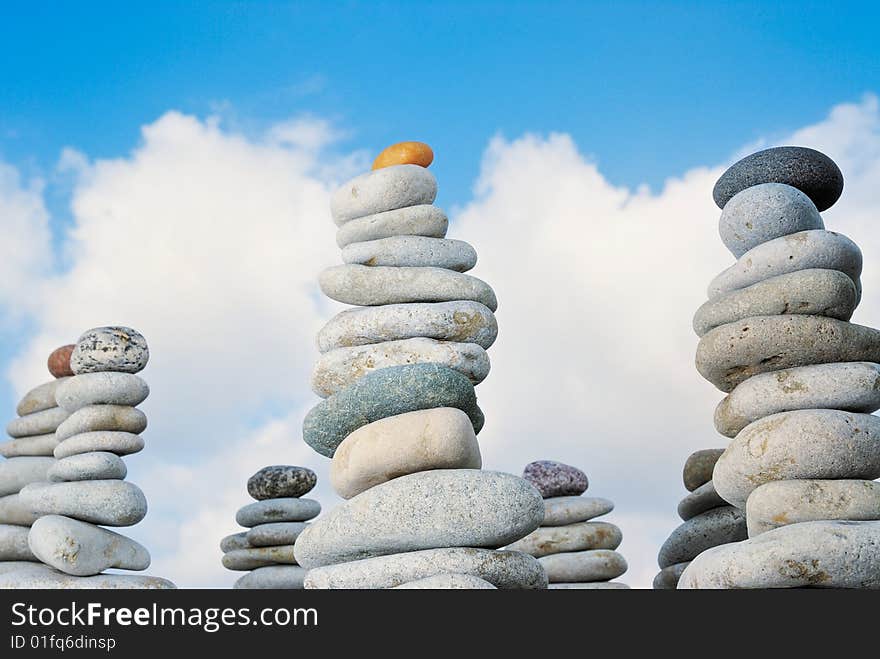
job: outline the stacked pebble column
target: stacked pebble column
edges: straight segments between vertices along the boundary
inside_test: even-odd
[[[305,570],[296,564],[294,548],[295,539],[306,529],[306,522],[320,514],[320,504],[313,499],[300,498],[314,488],[318,479],[312,470],[299,466],[276,465],[263,468],[247,481],[248,494],[257,502],[243,506],[236,514],[236,522],[249,530],[226,536],[219,544],[223,553],[222,564],[229,570],[250,571],[235,582],[234,589],[303,589]]]
[[[544,498],[544,520],[541,527],[506,549],[521,551],[537,557],[548,575],[550,589],[629,589],[625,583],[611,581],[624,574],[628,568],[626,560],[616,550],[622,541],[622,532],[616,525],[602,521],[589,521],[613,511],[614,504],[608,499],[582,496],[588,487],[588,479],[584,472],[574,467],[554,461],[536,461],[525,466],[523,478],[533,484]]]
[[[347,182],[333,195],[331,208],[345,265],[325,269],[319,280],[324,293],[337,301],[359,306],[336,315],[318,334],[320,357],[314,372],[313,388],[324,400],[309,412],[303,424],[304,440],[319,453],[331,459],[331,486],[348,501],[305,529],[295,543],[297,563],[309,569],[305,588],[546,588],[547,578],[538,560],[524,553],[496,550],[532,532],[544,518],[541,495],[526,481],[508,474],[484,471],[476,436],[484,422],[473,388],[489,374],[487,350],[497,335],[495,294],[485,282],[464,273],[476,264],[477,254],[466,242],[445,239],[448,218],[433,204],[438,186],[427,168],[434,156],[427,144],[408,142],[389,147],[377,158],[372,171]]]
[[[68,412],[56,405],[56,390],[71,374],[69,361],[74,345],[68,345],[53,351],[48,360],[49,371],[55,379],[32,389],[21,399],[16,410],[19,417],[8,424],[7,432],[13,439],[0,444],[0,455],[7,459],[0,462],[0,576],[21,568],[32,567],[38,559],[29,548],[27,540],[30,526],[39,517],[22,503],[19,491],[28,484],[48,480],[48,472],[54,461],[53,452],[58,442],[54,431],[68,416]]]
[[[738,260],[709,284],[709,299],[696,314],[693,325],[701,337],[695,362],[700,373],[727,395],[715,411],[715,429],[733,440],[714,466],[713,484],[721,498],[746,512],[749,540],[711,548],[695,558],[680,577],[678,588],[880,588],[880,484],[874,481],[880,474],[880,419],[870,413],[880,408],[880,331],[848,322],[861,297],[862,254],[849,238],[825,229],[820,213],[833,205],[843,191],[843,176],[835,163],[817,151],[795,146],[760,151],[734,164],[717,182],[713,195],[722,212],[719,226],[722,240]]]

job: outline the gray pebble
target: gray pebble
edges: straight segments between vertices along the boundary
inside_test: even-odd
[[[39,563],[32,561],[0,561],[0,575],[4,575],[15,571],[35,567],[40,567]]]
[[[630,590],[629,586],[621,582],[607,581],[600,581],[598,582],[564,583],[552,583],[548,585],[548,589],[567,589],[606,590]]]
[[[318,481],[314,472],[308,468],[288,465],[274,465],[262,468],[247,480],[247,490],[251,497],[257,500],[262,500],[279,498],[300,497],[312,490]]]
[[[7,458],[27,456],[40,457],[53,456],[54,449],[59,443],[54,433],[30,436],[14,439],[0,443],[0,455]]]
[[[541,526],[546,527],[562,526],[586,521],[610,513],[614,508],[614,504],[610,500],[596,497],[572,496],[562,496],[544,500],[544,519]]]
[[[563,552],[573,552],[596,549],[616,549],[622,541],[622,533],[616,525],[604,522],[581,522],[564,526],[546,527],[538,528],[528,535],[508,546],[507,550],[521,551],[537,558]]]
[[[677,589],[678,582],[683,572],[691,562],[684,562],[669,566],[660,570],[654,578],[652,588],[656,590],[662,590]]]
[[[411,267],[433,267],[447,269],[458,272],[465,272],[473,268],[477,261],[477,254],[473,247],[464,241],[418,236],[396,236],[377,240],[349,244],[342,251],[343,262],[349,264],[360,264],[370,266]]]
[[[86,373],[111,371],[116,372],[137,373],[145,367],[149,358],[149,350],[145,339],[142,334],[131,328],[120,326],[109,326],[91,329],[82,334],[78,339],[70,361],[72,371],[77,375]]]
[[[337,244],[341,249],[352,243],[382,239],[402,235],[413,235],[440,238],[445,237],[448,226],[447,215],[439,208],[432,205],[416,205],[362,217],[348,221],[337,230],[336,239]]]
[[[302,522],[278,522],[258,525],[250,529],[246,534],[246,542],[251,547],[263,547],[270,546],[291,545],[295,544],[297,537],[306,529],[306,524]]]
[[[405,583],[395,587],[394,589],[426,589],[430,590],[453,589],[496,589],[496,587],[487,581],[473,575],[450,573],[444,573],[410,582]]]
[[[40,516],[21,501],[20,495],[17,493],[0,497],[0,524],[6,524],[22,526],[29,526]]]
[[[628,568],[627,562],[622,555],[615,551],[601,549],[576,552],[554,554],[538,559],[546,572],[549,583],[573,583],[607,581],[617,578],[626,572]]]
[[[153,576],[105,574],[87,577],[79,577],[65,574],[45,565],[35,563],[34,566],[13,571],[0,576],[0,590],[11,589],[43,590],[50,589],[128,590],[133,589],[173,589],[177,587],[169,580]]]
[[[86,481],[51,483],[33,483],[23,488],[20,493],[23,503],[42,515],[61,515],[87,522],[109,526],[130,526],[138,523],[145,517],[147,510],[147,503],[143,492],[134,484],[120,480],[96,480]]]
[[[138,376],[130,373],[116,372],[96,372],[82,374],[65,380],[55,393],[58,405],[69,412],[74,412],[88,405],[120,405],[133,407],[144,401],[150,392],[146,382]]]
[[[144,439],[139,435],[125,432],[113,431],[94,431],[75,435],[59,443],[54,450],[54,457],[59,460],[74,455],[91,452],[109,452],[121,456],[140,452],[144,447]]]
[[[280,546],[258,547],[243,549],[234,549],[224,554],[222,558],[222,565],[230,570],[241,571],[281,564],[296,564],[293,545],[284,545]]]
[[[315,500],[304,498],[279,498],[259,501],[243,506],[236,514],[236,522],[241,526],[249,528],[264,524],[279,522],[296,522],[307,521],[317,516],[321,510],[320,504]]]
[[[677,511],[681,519],[686,521],[702,513],[717,507],[726,506],[727,502],[718,495],[711,480],[697,488],[680,501]]]
[[[58,407],[54,407],[45,410],[14,419],[8,423],[6,428],[7,434],[15,438],[49,434],[55,432],[59,425],[68,417],[68,413],[64,410]]]
[[[688,491],[693,491],[702,485],[708,482],[712,479],[712,474],[715,464],[724,451],[724,449],[703,449],[692,453],[687,459],[683,468],[683,472],[682,476],[684,485]]]
[[[381,168],[361,175],[347,182],[332,194],[330,206],[332,216],[336,224],[340,226],[353,219],[397,209],[419,205],[432,204],[437,194],[437,183],[432,173],[425,168],[415,165],[405,164]]]
[[[57,406],[56,397],[56,389],[70,378],[62,377],[40,385],[28,391],[18,404],[15,412],[20,416],[24,416],[49,409]]]
[[[127,468],[123,460],[115,454],[107,452],[90,452],[75,455],[59,460],[48,470],[47,476],[49,481],[56,482],[82,481],[89,480],[123,480],[127,474]]]
[[[78,434],[100,431],[117,431],[138,434],[144,431],[147,426],[147,419],[143,412],[133,407],[113,405],[90,405],[81,408],[71,414],[64,422],[60,424],[55,432],[56,438],[61,441]]]
[[[260,567],[239,578],[233,585],[233,589],[277,589],[294,590],[303,589],[303,583],[307,570],[295,565],[272,565],[270,566]]]
[[[541,493],[542,497],[547,498],[562,496],[578,496],[588,489],[588,480],[586,474],[580,469],[560,462],[547,460],[541,460],[527,464],[522,477],[529,482]]]
[[[35,561],[39,560],[32,552],[28,545],[29,528],[24,526],[19,526],[4,524],[0,524],[0,561]]]
[[[736,542],[748,538],[744,511],[732,506],[725,506],[713,509],[693,517],[676,528],[662,546],[658,555],[659,568],[665,568],[675,564],[690,561],[708,548],[727,543]]]
[[[246,531],[225,536],[221,541],[220,546],[221,551],[224,553],[239,549],[246,549],[251,547],[251,546],[247,539],[248,532]]]
[[[47,480],[47,472],[54,463],[54,459],[49,457],[17,457],[6,460],[0,462],[0,496],[4,496],[17,493],[28,484]]]

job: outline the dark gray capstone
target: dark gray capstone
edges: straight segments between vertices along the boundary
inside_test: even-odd
[[[712,479],[712,475],[715,464],[723,453],[725,449],[707,449],[699,450],[691,454],[687,459],[683,468],[683,482],[687,490],[692,492]]]
[[[312,490],[316,486],[317,478],[313,471],[304,467],[284,465],[275,465],[262,468],[247,480],[247,490],[251,497],[257,500],[263,500],[277,498],[300,497]]]
[[[588,480],[586,474],[580,469],[560,462],[545,460],[529,463],[524,469],[523,478],[531,483],[541,494],[543,498],[547,498],[563,496],[580,496],[588,487]]]

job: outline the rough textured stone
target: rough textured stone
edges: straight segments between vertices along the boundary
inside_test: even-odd
[[[35,564],[31,567],[25,568],[0,575],[0,590],[7,589],[62,589],[66,590],[77,589],[104,590],[129,589],[173,589],[177,587],[169,580],[152,576],[105,574],[87,577],[78,577],[65,574],[45,565]]]
[[[756,317],[721,326],[707,333],[699,342],[695,362],[700,374],[721,390],[728,393],[745,380],[758,374],[814,364],[859,361],[880,362],[880,330],[819,316],[786,315]]]
[[[69,377],[73,375],[70,364],[71,356],[75,348],[75,344],[68,344],[54,350],[49,356],[47,362],[47,366],[50,374],[57,378]]]
[[[69,380],[70,378],[62,377],[40,385],[28,391],[18,404],[15,412],[20,416],[24,416],[49,409],[57,406],[56,397],[56,392],[61,385]]]
[[[437,364],[414,364],[383,369],[370,373],[312,408],[303,421],[303,440],[321,455],[332,457],[339,444],[351,433],[363,426],[387,417],[418,410],[452,406],[468,414],[476,433],[482,428],[484,417],[477,404],[473,384],[461,373]]]
[[[406,583],[395,587],[395,589],[427,589],[431,590],[446,589],[496,589],[496,587],[487,581],[478,577],[472,575],[452,573],[445,573]]]
[[[655,590],[677,589],[678,582],[683,572],[691,562],[684,562],[669,566],[660,570],[654,578],[652,586]]]
[[[523,537],[538,527],[543,518],[543,502],[536,490],[525,481],[510,474],[473,470],[436,470],[403,476],[372,488],[336,508],[301,534],[296,544],[296,556],[299,564],[307,568],[402,552],[451,547],[497,548]]]
[[[294,545],[254,547],[245,549],[234,549],[224,554],[222,558],[222,565],[230,570],[248,570],[278,564],[296,564],[294,556]]]
[[[54,433],[23,437],[0,443],[0,455],[7,458],[18,457],[49,457],[53,456],[54,450],[59,443]]]
[[[524,469],[523,478],[535,486],[544,498],[563,496],[578,496],[588,489],[588,480],[586,474],[578,468],[560,462],[545,460],[529,463]]]
[[[622,533],[616,525],[604,522],[581,522],[564,526],[548,527],[542,527],[508,546],[507,550],[520,551],[529,554],[538,558],[549,555],[564,552],[574,552],[597,549],[616,549],[622,541]]]
[[[605,581],[607,582],[555,583],[548,584],[548,589],[564,589],[609,590],[630,590],[629,586],[621,582]]]
[[[0,462],[0,496],[4,496],[17,493],[28,484],[47,480],[47,472],[54,463],[54,459],[49,457],[17,457],[6,460]]]
[[[724,451],[724,449],[707,449],[699,450],[691,454],[687,459],[683,468],[683,481],[684,485],[688,491],[693,491],[702,485],[708,482],[712,479],[712,474],[715,464]]]
[[[622,555],[615,551],[602,549],[549,555],[538,559],[546,572],[549,583],[569,583],[607,581],[618,577],[625,573],[628,568],[627,562]]]
[[[34,561],[38,560],[28,546],[29,527],[19,526],[4,524],[0,524],[0,561]]]
[[[54,407],[45,410],[14,419],[7,424],[6,430],[9,435],[14,438],[48,434],[55,432],[58,426],[68,417],[68,413],[64,410],[58,407]]]
[[[465,272],[473,268],[477,261],[477,254],[472,246],[461,240],[446,239],[417,236],[396,236],[377,240],[350,244],[342,250],[343,263],[371,266],[406,267],[431,267],[447,269],[458,272]]]
[[[78,434],[99,431],[117,431],[138,434],[144,431],[147,426],[147,419],[143,412],[133,407],[114,405],[90,405],[81,408],[71,414],[65,421],[60,424],[55,432],[56,438],[61,441]]]
[[[86,481],[51,483],[33,483],[23,488],[20,493],[23,503],[42,515],[61,515],[87,522],[109,526],[130,526],[138,523],[145,517],[147,510],[147,503],[143,492],[134,484],[119,480],[96,480]]]
[[[675,564],[690,561],[706,549],[721,544],[735,542],[746,539],[747,535],[746,520],[743,511],[732,506],[725,506],[710,510],[693,517],[676,528],[663,544],[658,555],[659,568],[665,568]]]
[[[347,264],[325,269],[319,276],[320,289],[330,298],[346,304],[369,306],[422,302],[441,302],[459,300],[470,300],[481,303],[494,312],[497,308],[497,300],[494,292],[488,284],[473,276],[436,267],[420,267],[404,268]]]
[[[238,549],[246,549],[251,547],[251,545],[247,539],[248,531],[233,534],[226,536],[221,540],[220,547],[221,551],[224,553]]]
[[[122,456],[136,453],[144,449],[144,439],[139,435],[125,432],[113,431],[95,431],[72,436],[57,445],[54,451],[55,458],[59,460],[75,455],[91,452],[108,452]]]
[[[744,508],[749,494],[760,485],[773,481],[799,479],[840,479],[847,478],[872,480],[880,476],[880,417],[834,410],[798,410],[769,416],[754,422],[742,430],[730,444],[715,466],[713,480],[717,492],[731,504]]]
[[[780,183],[795,187],[811,199],[820,212],[831,207],[841,195],[843,188],[843,176],[837,165],[827,156],[813,149],[795,146],[782,146],[759,151],[740,160],[725,171],[714,186],[713,197],[719,208],[724,208],[734,195],[747,188],[766,183]]]
[[[336,239],[337,244],[341,249],[352,243],[377,240],[400,235],[412,235],[439,238],[445,237],[448,227],[447,215],[438,207],[431,205],[417,205],[366,216],[348,221],[337,230]]]
[[[0,524],[6,524],[24,526],[29,526],[40,516],[32,511],[30,507],[22,503],[20,496],[18,493],[4,496],[0,496]]]
[[[812,521],[777,528],[740,543],[710,549],[695,559],[684,572],[679,582],[679,589],[782,588],[808,587],[880,589],[880,522]]]
[[[232,587],[235,589],[302,589],[305,576],[307,571],[303,568],[293,565],[273,565],[260,567],[239,578]]]
[[[338,447],[331,462],[330,479],[334,489],[343,499],[348,499],[375,486],[404,475],[435,469],[479,469],[482,465],[479,447],[471,422],[465,413],[455,408],[442,407],[426,410],[420,410],[390,417],[365,425],[351,433]]]
[[[280,522],[298,522],[307,521],[317,516],[321,510],[320,504],[315,500],[303,498],[279,498],[255,502],[242,507],[236,514],[236,522],[241,526],[249,528],[264,524]]]
[[[278,522],[258,525],[250,529],[246,534],[246,542],[251,547],[261,547],[287,545],[294,545],[298,536],[306,529],[306,524],[302,522]]]
[[[436,196],[437,184],[433,175],[426,169],[416,165],[405,164],[379,169],[359,176],[351,180],[335,191],[331,197],[331,214],[336,224],[341,225],[352,219],[396,209],[418,205],[432,204]]]
[[[583,522],[613,511],[614,505],[610,500],[596,497],[569,496],[544,499],[544,519],[542,523],[543,527],[561,526]]]
[[[411,164],[426,168],[432,163],[434,155],[432,149],[425,143],[413,141],[405,141],[388,146],[377,156],[371,168],[375,170],[396,165]]]
[[[387,589],[425,578],[447,573],[456,573],[472,575],[487,581],[500,589],[547,589],[547,575],[537,559],[521,552],[499,551],[470,548],[457,547],[417,551],[378,557],[316,568],[309,571],[305,579],[305,589]]]
[[[312,490],[318,481],[314,471],[304,467],[284,465],[265,466],[247,480],[247,489],[250,496],[258,501],[277,498],[300,497]]]
[[[727,502],[718,495],[711,480],[697,488],[683,499],[679,503],[677,511],[682,520],[686,521],[702,513],[717,507],[726,506]]]
[[[41,565],[33,561],[0,561],[0,575],[4,575],[19,570],[34,567],[38,567]]]
[[[720,402],[715,412],[715,428],[723,435],[733,437],[747,425],[759,419],[776,413],[801,409],[837,409],[854,412],[869,413],[880,408],[880,365],[866,361],[810,365],[756,375],[741,383]]]
[[[56,393],[57,404],[69,412],[74,412],[89,405],[107,405],[136,406],[145,400],[149,393],[149,387],[143,379],[134,374],[117,372],[97,372],[83,374],[63,380]]]
[[[93,328],[80,336],[71,357],[71,369],[76,374],[109,371],[131,373],[137,373],[145,367],[149,358],[149,351],[145,338],[134,329],[120,326]]]
[[[124,479],[127,474],[127,468],[123,460],[115,454],[107,452],[90,452],[75,455],[59,460],[47,471],[48,481],[59,482],[71,481]]]

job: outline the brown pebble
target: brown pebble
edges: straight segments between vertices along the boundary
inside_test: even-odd
[[[426,168],[432,163],[434,155],[432,150],[427,144],[420,142],[409,141],[395,144],[388,147],[379,154],[372,165],[373,170],[396,165],[413,164]]]
[[[70,363],[71,355],[76,345],[70,344],[58,348],[51,353],[48,359],[48,371],[56,378],[66,377],[75,375],[71,369]]]

